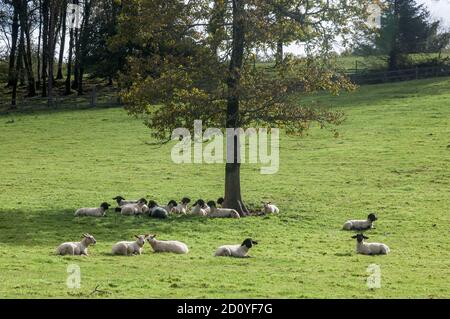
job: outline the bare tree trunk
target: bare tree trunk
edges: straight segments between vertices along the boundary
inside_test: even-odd
[[[240,122],[239,116],[240,100],[239,90],[241,75],[241,70],[243,65],[244,51],[245,33],[244,0],[235,0],[233,3],[233,39],[232,52],[229,69],[229,76],[227,80],[228,93],[227,120],[226,127],[235,129],[239,128]],[[242,215],[247,215],[248,212],[243,202],[241,194],[240,171],[241,166],[240,161],[240,152],[239,137],[234,134],[227,136],[227,160],[225,176],[225,202],[223,206],[237,210]],[[233,159],[229,154],[234,154]]]
[[[16,67],[13,73],[13,88],[12,93],[11,108],[13,109],[17,109],[17,93],[19,77],[20,68],[20,64],[16,62]],[[24,45],[23,40],[24,42],[23,31],[21,30],[22,35],[20,37],[19,46],[17,51],[18,51],[17,61],[19,61],[23,59],[23,53],[22,55],[23,50],[21,49]]]
[[[12,26],[11,41],[11,50],[9,60],[8,82],[7,86],[13,86],[15,78],[14,77],[16,58],[17,45],[19,34],[19,15],[17,5],[14,1],[13,4],[14,10]]]
[[[61,5],[59,0],[50,0],[50,4],[49,8],[50,13],[49,18],[48,46],[48,55],[49,59],[48,68],[48,102],[49,106],[53,106],[53,93],[54,71],[54,63],[55,47],[56,43],[55,39],[56,39],[55,35],[59,16],[60,12],[60,5]]]
[[[39,0],[39,33],[38,38],[37,57],[37,80],[36,85],[37,89],[40,89],[41,85],[41,62],[40,55],[41,49],[42,29],[42,0]]]
[[[70,95],[71,93],[71,79],[72,73],[71,75],[72,69],[72,59],[73,55],[74,39],[74,31],[72,27],[70,30],[69,53],[68,54],[67,71],[65,87],[65,95]]]
[[[28,22],[28,8],[26,0],[20,0],[19,15],[20,23],[22,32],[21,36],[25,36],[26,45],[23,49],[22,55],[25,64],[25,68],[27,73],[28,87],[28,96],[31,97],[36,95],[36,90],[35,81],[32,63],[31,45],[30,30]]]
[[[61,17],[62,21],[61,41],[60,48],[58,64],[58,68],[57,75],[56,79],[59,80],[63,79],[63,74],[62,69],[64,54],[65,47],[66,33],[66,26],[67,8],[67,4],[65,0],[63,3],[64,8],[63,8]]]
[[[49,38],[48,34],[49,28],[49,0],[43,0],[42,5],[43,26],[42,37],[42,75],[41,73],[42,79],[42,97],[47,97],[47,88],[48,90],[47,81],[47,69],[49,57],[49,51],[48,44]]]

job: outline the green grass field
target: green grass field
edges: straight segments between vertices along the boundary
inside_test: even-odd
[[[74,218],[75,208],[94,206],[119,194],[132,198],[146,196],[162,202],[183,197],[214,199],[222,195],[224,168],[220,165],[174,165],[170,159],[170,145],[159,147],[147,145],[151,140],[149,132],[138,120],[129,118],[123,109],[68,110],[0,116],[0,298],[244,298],[450,298],[450,78],[361,87],[358,92],[332,97],[324,95],[306,98],[310,101],[345,111],[348,120],[339,128],[340,138],[334,138],[330,132],[314,128],[303,138],[282,137],[281,146],[280,173],[273,176],[259,175],[259,166],[244,166],[242,174],[245,199],[254,206],[265,198],[277,203],[281,210],[280,216],[254,217],[238,220],[212,220],[184,217],[161,221],[144,218],[125,218],[110,212],[108,217],[100,219]],[[161,239],[176,239],[188,243],[191,253],[185,256],[153,254],[149,246],[141,257],[122,258],[109,256],[112,244],[120,240],[130,240],[135,233],[158,233]],[[380,218],[375,229],[368,233],[370,240],[388,244],[392,251],[389,256],[372,257],[356,255],[353,234],[340,229],[348,218],[363,218],[375,210]],[[54,248],[62,242],[78,240],[83,232],[92,233],[98,241],[87,258],[58,257],[54,255]],[[219,245],[239,243],[249,235],[261,243],[250,253],[254,258],[242,260],[214,258],[212,253]],[[81,266],[81,289],[71,290],[66,287],[67,267],[70,263]],[[380,265],[382,273],[382,289],[369,290],[366,284],[370,264]],[[92,293],[97,286],[100,293]]]

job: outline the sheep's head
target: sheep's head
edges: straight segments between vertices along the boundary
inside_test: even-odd
[[[93,236],[89,234],[84,234],[83,237],[85,241],[86,244],[89,245],[95,245],[97,242],[95,238]]]
[[[201,208],[205,208],[206,206],[206,204],[204,200],[200,199],[199,199],[194,206],[198,206],[197,205]]]
[[[148,206],[144,204],[141,209],[141,212],[144,214],[148,214],[150,210]]]
[[[148,235],[136,235],[134,236],[137,240],[136,239],[137,244],[141,247],[144,246],[145,242],[146,239]]]
[[[356,239],[357,239],[358,242],[361,243],[365,240],[370,239],[363,234],[358,234],[356,235],[351,238]]]
[[[368,219],[369,221],[374,222],[379,219],[378,218],[374,213],[370,213],[372,214],[369,214]]]
[[[241,246],[245,246],[249,249],[253,247],[253,245],[258,245],[258,242],[254,241],[250,238],[249,238],[245,240]]]
[[[148,207],[151,209],[156,207],[159,206],[158,203],[152,200],[148,202]]]
[[[149,235],[145,235],[146,240],[150,243],[151,241],[156,239],[157,235],[155,233],[154,235],[148,234]]]
[[[262,202],[264,208],[269,208],[270,205],[272,205],[272,202]]]
[[[108,203],[105,202],[101,204],[100,207],[104,209],[105,211],[108,210],[111,205]]]
[[[211,207],[216,207],[216,203],[214,201],[210,201],[206,204]]]
[[[189,204],[191,201],[191,199],[186,197],[182,199],[182,204]]]
[[[147,205],[148,203],[148,202],[145,198],[141,198],[138,202],[139,203]]]
[[[168,206],[171,207],[175,207],[179,204],[174,200],[170,200],[172,201],[169,201]]]
[[[225,199],[221,197],[221,199],[220,197],[217,201],[217,204],[222,205],[224,204],[225,200]]]
[[[126,199],[121,196],[115,196],[117,197],[113,198],[113,200],[117,201],[117,202],[119,205],[121,201]]]

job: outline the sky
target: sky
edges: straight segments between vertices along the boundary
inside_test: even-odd
[[[450,0],[417,0],[417,3],[421,4],[425,4],[429,11],[430,11],[431,15],[434,20],[441,20],[444,27],[450,30]],[[284,50],[288,53],[292,53],[296,55],[303,55],[304,51],[301,46],[295,45],[290,45]],[[336,50],[340,51],[342,49],[336,46]]]

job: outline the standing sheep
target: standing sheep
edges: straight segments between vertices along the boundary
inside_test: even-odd
[[[217,208],[217,204],[213,201],[208,202],[208,204],[210,208],[210,212],[208,213],[208,217],[215,218],[234,218],[239,219],[241,218],[239,214],[236,210],[232,209],[221,208]]]
[[[343,230],[361,231],[365,231],[373,228],[373,223],[378,220],[377,216],[373,213],[372,213],[368,216],[367,220],[351,220],[346,222],[343,227]]]
[[[99,208],[83,208],[79,209],[75,212],[75,216],[83,216],[98,217],[102,217],[106,216],[106,212],[109,208],[111,205],[105,202],[101,204]]]
[[[91,245],[95,245],[97,242],[93,236],[89,234],[84,234],[81,242],[69,242],[61,244],[56,250],[56,254],[64,256],[65,255],[79,256],[83,255],[84,256],[88,256],[88,247]]]
[[[254,241],[250,238],[248,238],[241,244],[243,245],[230,245],[222,246],[218,248],[215,254],[215,257],[228,257],[245,258],[249,258],[248,253],[249,251],[253,246],[258,244],[258,242]]]
[[[390,253],[390,249],[387,245],[380,243],[365,243],[364,240],[370,239],[363,234],[359,234],[352,237],[353,239],[357,239],[357,246],[356,251],[358,254],[369,255],[386,255]]]
[[[116,243],[112,248],[112,254],[115,255],[131,256],[134,255],[141,255],[143,251],[143,247],[145,243],[146,238],[150,235],[134,235],[137,240],[133,242],[129,241],[124,241]]]
[[[178,254],[186,254],[190,251],[189,250],[187,245],[181,242],[177,241],[162,241],[156,240],[157,235],[148,235],[147,240],[151,246],[155,253],[161,253],[166,252]]]

